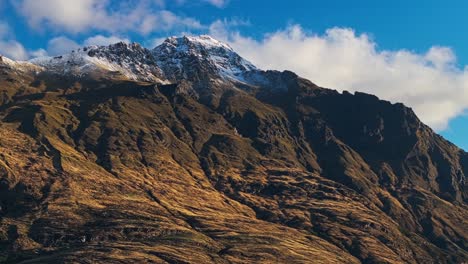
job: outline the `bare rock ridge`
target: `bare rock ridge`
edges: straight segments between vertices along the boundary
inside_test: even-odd
[[[231,47],[208,36],[170,38],[154,49],[147,49],[138,44],[119,43],[108,46],[85,47],[60,56],[19,62],[0,56],[0,262],[7,263],[464,263],[468,261],[468,225],[467,194],[468,153],[447,141],[421,122],[409,107],[380,100],[376,96],[360,93],[343,93],[319,87],[291,72],[265,71],[257,68],[237,54]]]

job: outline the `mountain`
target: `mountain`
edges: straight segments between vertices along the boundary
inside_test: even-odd
[[[55,58],[42,58],[18,63],[2,57],[0,63],[0,261],[7,263],[464,263],[468,261],[467,184],[468,154],[438,135],[420,121],[411,109],[401,104],[393,104],[368,94],[343,92],[322,88],[292,72],[262,71],[241,57],[227,45],[208,36],[170,38],[152,50],[133,44],[119,43],[105,47],[86,47]]]

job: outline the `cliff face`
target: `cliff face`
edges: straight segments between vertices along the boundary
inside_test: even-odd
[[[8,263],[97,263],[153,262],[158,263],[461,263],[468,260],[467,190],[468,154],[443,139],[422,123],[408,107],[379,100],[372,95],[342,93],[318,87],[290,72],[255,71],[242,77],[253,82],[219,81],[213,72],[199,71],[189,78],[157,83],[123,79],[105,75],[100,78],[80,78],[44,72],[31,74],[5,67],[0,70],[0,259]]]

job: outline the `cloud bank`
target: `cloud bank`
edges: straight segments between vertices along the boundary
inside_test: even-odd
[[[291,70],[323,87],[328,87],[340,90],[360,91],[376,95],[383,99],[395,102],[402,102],[413,108],[421,120],[436,130],[440,131],[446,129],[450,120],[462,114],[468,107],[468,68],[458,68],[457,59],[453,51],[447,47],[434,46],[422,54],[406,50],[379,50],[376,42],[366,34],[356,34],[354,30],[347,28],[330,28],[323,35],[307,34],[299,25],[294,25],[282,30],[265,35],[263,39],[256,40],[226,29],[224,22],[218,21],[211,26],[210,30],[212,34],[227,41],[231,46],[243,56],[258,66],[264,69]]]

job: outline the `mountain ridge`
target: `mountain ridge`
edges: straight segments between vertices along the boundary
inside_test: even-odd
[[[94,45],[83,47],[65,54],[49,57],[40,57],[22,62],[15,62],[19,64],[32,64],[43,68],[43,70],[63,74],[74,74],[74,67],[78,78],[80,74],[91,72],[97,69],[102,69],[109,72],[118,71],[131,80],[137,80],[157,82],[162,82],[177,78],[186,78],[190,76],[178,76],[178,71],[183,70],[188,65],[180,65],[180,63],[193,63],[197,60],[204,60],[197,62],[206,66],[224,79],[228,78],[240,81],[244,72],[258,70],[255,66],[238,55],[230,46],[207,35],[201,35],[196,37],[188,36],[167,38],[163,43],[152,49],[143,48],[139,43],[128,43],[120,42],[106,46],[98,46]],[[10,66],[14,62],[8,59]]]
[[[380,100],[375,96],[357,92],[353,94],[322,88],[292,72],[262,71],[235,57],[231,48],[215,42],[214,48],[203,51],[183,38],[169,38],[157,52],[166,56],[160,66],[153,52],[135,44],[118,44],[84,51],[89,58],[104,58],[124,68],[106,68],[89,75],[70,74],[62,68],[48,72],[27,64],[8,62],[0,71],[0,261],[11,263],[139,262],[170,263],[462,263],[468,260],[467,192],[468,154],[441,137],[421,122],[409,107]],[[238,75],[225,72],[232,67],[241,69]],[[181,41],[185,53],[173,47]],[[69,59],[63,56],[58,60],[66,65]],[[132,78],[132,74],[142,74],[144,78]],[[137,55],[118,56],[127,52]]]

